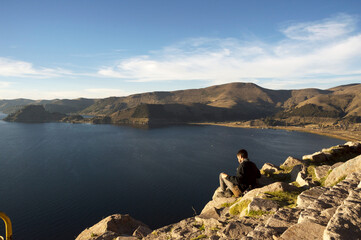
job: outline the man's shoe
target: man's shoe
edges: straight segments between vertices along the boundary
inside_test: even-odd
[[[233,196],[233,195],[232,191],[230,189],[226,189],[224,192],[224,197],[228,197],[226,198],[231,197]]]
[[[224,190],[226,191],[221,191],[217,193],[216,197],[219,198],[228,198],[233,196],[233,194],[231,190],[229,189]]]

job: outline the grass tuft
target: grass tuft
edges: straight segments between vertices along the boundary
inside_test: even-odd
[[[195,240],[207,238],[207,235],[202,234],[196,237],[191,239],[191,240]]]
[[[254,211],[256,210],[252,210],[248,212],[247,215],[247,216],[252,217],[258,217],[260,216],[273,214],[275,212],[269,211],[264,211],[260,210]]]
[[[291,208],[296,207],[297,196],[302,192],[300,191],[287,192],[285,191],[278,191],[274,192],[265,192],[266,196],[266,199],[269,199],[277,202],[280,206],[281,207],[289,207]]]
[[[204,231],[205,229],[205,225],[203,223],[199,228],[199,230]]]
[[[332,184],[330,186],[332,187],[336,185],[342,181],[346,178],[346,175],[344,175],[344,176],[340,178]]]
[[[251,201],[249,200],[244,200],[246,201],[241,201],[233,206],[233,207],[230,208],[229,213],[233,215],[237,215],[241,213],[245,208],[247,208]]]

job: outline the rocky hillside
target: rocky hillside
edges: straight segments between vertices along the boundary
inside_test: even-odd
[[[98,117],[96,121],[100,123],[104,122],[118,124],[134,124],[147,125],[219,121],[244,121],[258,119],[265,119],[265,124],[278,122],[285,124],[300,124],[304,122],[321,123],[327,118],[327,122],[334,123],[340,120],[351,122],[361,122],[361,84],[354,84],[337,87],[325,90],[315,89],[285,90],[272,90],[264,88],[252,83],[245,83],[237,82],[204,88],[167,92],[152,92],[132,95],[125,97],[112,97],[98,100],[90,99],[35,101],[23,99],[13,100],[0,100],[0,110],[7,113],[27,104],[36,104],[43,105],[47,111],[74,114],[93,115]]]
[[[263,88],[251,83],[232,83],[200,89],[196,89],[170,92],[156,92],[139,94],[118,98],[114,97],[100,100],[91,106],[83,110],[82,113],[93,115],[103,115],[110,116],[113,123],[127,123],[139,122],[139,118],[146,122],[164,122],[175,123],[184,122],[225,121],[242,121],[269,117],[282,120],[292,118],[314,118],[312,122],[317,122],[319,118],[328,118],[332,121],[343,119],[348,119],[355,122],[361,122],[361,84],[355,84],[333,88],[326,90],[312,89],[290,90],[272,90]],[[141,109],[149,109],[145,112]]]
[[[203,239],[265,239],[269,240],[324,239],[361,239],[361,142],[348,142],[345,144],[325,149],[310,155],[305,155],[301,160],[289,156],[281,166],[275,166],[266,162],[261,171],[262,175],[258,187],[246,193],[241,197],[227,196],[217,189],[210,202],[206,204],[201,214],[152,231],[148,226],[133,219],[128,215],[116,214],[104,219],[94,226],[83,231],[75,240],[165,239],[186,239],[190,240]]]

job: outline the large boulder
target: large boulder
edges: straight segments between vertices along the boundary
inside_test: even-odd
[[[289,156],[285,161],[284,163],[280,165],[280,168],[285,169],[291,169],[295,166],[297,165],[304,164],[304,161],[302,161],[298,159],[291,156]]]
[[[152,231],[148,226],[141,222],[132,218],[132,217],[127,214],[125,215],[118,214],[114,214],[102,220],[93,226],[88,228],[78,235],[77,240],[112,240],[118,237],[128,237],[128,239],[137,239],[137,237],[131,237],[133,233],[137,236],[141,236],[143,237],[148,234]]]
[[[361,155],[358,156],[333,169],[331,173],[328,176],[325,181],[325,186],[330,186],[332,185],[341,179],[352,173],[361,171]]]
[[[269,163],[265,163],[262,167],[260,171],[263,173],[267,174],[271,174],[276,172],[281,169],[278,168],[278,167],[273,164]]]

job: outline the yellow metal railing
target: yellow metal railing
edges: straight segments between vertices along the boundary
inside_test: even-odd
[[[10,218],[4,213],[2,212],[0,212],[0,218],[5,222],[6,236],[5,240],[12,240],[12,226]],[[0,239],[2,238],[0,235]]]

